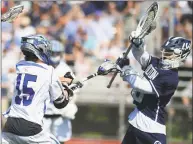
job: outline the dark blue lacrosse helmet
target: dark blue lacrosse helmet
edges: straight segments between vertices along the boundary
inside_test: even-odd
[[[190,53],[191,47],[191,41],[182,37],[170,37],[162,46],[162,62],[165,66],[166,64],[168,68],[176,68],[180,66],[180,63],[184,61]]]
[[[51,48],[51,44],[44,36],[40,35],[32,35],[30,36],[22,37],[21,44],[21,50],[23,51],[27,51],[37,56],[40,60],[49,65],[50,65],[51,62],[50,61],[51,51],[52,53]]]

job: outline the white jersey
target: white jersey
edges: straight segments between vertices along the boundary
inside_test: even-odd
[[[20,62],[16,64],[16,70],[17,76],[15,84],[14,96],[13,96],[11,105],[9,109],[5,114],[5,116],[9,117],[13,117],[22,118],[35,123],[42,125],[44,115],[46,110],[46,106],[48,101],[53,101],[60,97],[64,91],[63,92],[62,86],[57,75],[56,75],[53,67],[42,63],[37,63],[26,61],[20,61]]]
[[[63,61],[60,61],[59,65],[55,68],[55,73],[56,73],[58,77],[63,77],[67,72],[71,72],[72,76],[75,77],[72,71],[68,65]]]
[[[77,111],[77,107],[73,101],[74,100],[71,100],[66,107],[62,109],[58,109],[54,107],[55,106],[51,103],[49,103],[47,108],[46,115],[61,115],[68,118],[73,119],[74,119],[75,116],[74,116]],[[72,75],[75,79],[75,77],[72,71],[68,65],[63,61],[60,61],[60,63],[55,69],[55,73],[56,73],[58,77],[63,77],[67,72],[71,72]]]

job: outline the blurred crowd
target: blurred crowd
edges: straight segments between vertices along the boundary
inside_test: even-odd
[[[119,1],[109,2],[111,1],[60,1],[56,2],[20,1],[15,2],[13,1],[2,1],[2,13],[6,12],[9,8],[18,4],[24,4],[24,12],[12,23],[2,23],[2,96],[12,96],[13,82],[15,75],[15,65],[22,57],[20,50],[20,43],[21,37],[33,34],[43,34],[49,39],[55,39],[61,41],[65,48],[64,55],[64,59],[68,65],[72,68],[77,76],[82,77],[86,76],[91,72],[96,61],[100,61],[107,59],[116,60],[119,55],[128,47],[129,43],[128,36],[135,29],[140,17],[146,9],[145,2]],[[171,2],[160,2],[161,10],[157,27],[160,31],[159,35],[156,34],[159,39],[159,46],[170,36],[170,29],[174,29],[174,36],[181,36],[192,39],[192,2],[182,1],[175,1]],[[151,46],[146,49],[152,51],[155,55],[159,55],[160,47],[156,47],[156,50]],[[174,27],[170,27],[171,14],[170,10],[173,6],[173,23]],[[187,66],[192,66],[192,55],[190,55],[186,63]],[[132,55],[130,55],[132,64],[135,64]],[[150,43],[156,43],[152,40],[149,40]]]

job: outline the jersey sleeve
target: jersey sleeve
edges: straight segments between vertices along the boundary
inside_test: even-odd
[[[64,92],[61,82],[60,83],[59,78],[56,74],[53,68],[52,70],[51,80],[50,89],[50,97],[51,101],[55,101],[57,99],[63,94],[64,94]]]
[[[147,79],[143,79],[140,77],[136,75],[129,75],[125,77],[123,77],[123,80],[128,82],[131,86],[131,87],[140,92],[148,94],[147,93],[153,94],[151,93],[154,93],[153,89],[151,85]]]
[[[140,64],[142,68],[142,70],[146,68],[150,62],[151,58],[150,54],[145,50],[145,46],[143,46],[143,45],[138,48],[133,45],[132,46],[132,51],[133,55],[135,58]]]
[[[157,68],[159,61],[159,59],[154,57],[151,57],[151,60],[149,64],[145,70],[144,69],[144,74],[145,78],[149,81],[154,91],[158,97],[162,96],[173,95],[177,87],[178,83],[178,76],[177,72],[176,72],[172,70],[164,70]]]

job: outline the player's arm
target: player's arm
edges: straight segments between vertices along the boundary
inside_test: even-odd
[[[69,96],[72,96],[73,94],[72,90],[69,89],[67,85],[65,85],[63,86],[59,79],[56,75],[53,69],[52,74],[52,76],[50,88],[50,92],[51,100],[52,100],[55,107],[59,109],[63,108],[68,104],[69,100]]]
[[[66,96],[64,96],[69,94],[64,90],[64,93],[65,95],[61,94],[61,96],[60,96],[55,100],[53,102],[54,106],[59,109],[63,108],[68,104],[69,100],[70,99],[66,99]]]
[[[133,55],[138,62],[139,62],[142,67],[142,69],[145,69],[148,65],[151,59],[151,57],[149,53],[144,49],[144,45],[139,45],[141,46],[137,47],[134,45],[132,47],[132,51]]]
[[[131,34],[130,39],[132,43],[132,51],[133,55],[138,62],[139,62],[142,67],[143,70],[146,66],[147,68],[147,66],[149,62],[151,57],[147,51],[145,49],[144,39],[135,38],[136,36],[135,32],[134,30]]]
[[[121,76],[123,79],[123,80],[128,82],[131,86],[133,88],[140,92],[147,93],[152,93],[153,95],[154,91],[150,83],[147,79],[144,78],[143,80],[135,70],[134,72],[134,69],[130,66],[124,66],[122,70]]]
[[[145,49],[144,42],[144,38],[138,38],[138,35],[136,31],[133,31],[130,36],[129,38],[132,44],[132,52],[136,60],[141,64],[143,70],[144,69],[148,66],[148,65],[151,59],[151,57],[147,51]],[[153,22],[149,29],[146,33],[146,35],[150,34],[156,27],[156,22]]]
[[[103,63],[99,68],[98,70],[98,74],[101,75],[106,75],[111,72],[112,72],[111,69],[117,69],[121,74],[121,78],[122,76],[123,80],[128,82],[131,86],[131,87],[136,89],[141,92],[146,93],[154,93],[152,87],[147,79],[142,79],[137,72],[136,73],[130,65],[129,67],[129,59],[125,58],[120,58],[120,60],[118,60],[116,64],[111,64],[113,63],[108,64],[108,61]],[[116,65],[118,66],[115,66]]]
[[[75,77],[73,73],[72,72],[69,72],[65,73],[66,74],[62,77],[59,77],[60,80],[62,84],[64,84],[71,85]]]

